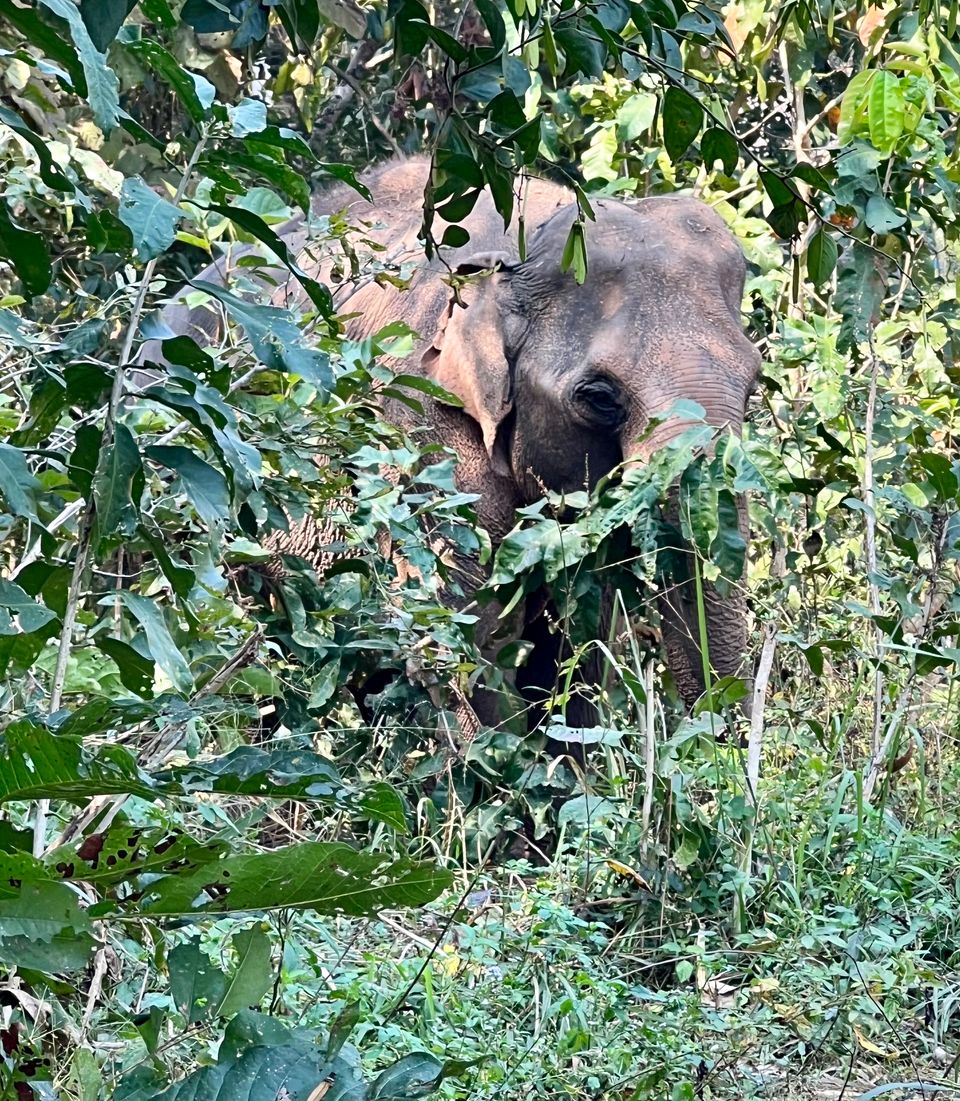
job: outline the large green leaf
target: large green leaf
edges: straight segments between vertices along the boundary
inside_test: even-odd
[[[235,1101],[246,1097],[251,1101],[284,1098],[288,1101],[308,1101],[321,1095],[324,1101],[362,1101],[364,1093],[356,1067],[342,1059],[327,1060],[319,1047],[312,1043],[301,1041],[272,1046],[256,1046],[245,1050],[234,1058],[226,1057],[215,1066],[202,1068],[160,1092],[148,1093],[137,1087],[135,1093],[119,1095],[137,1101]],[[330,1086],[320,1094],[316,1091],[325,1084]]]
[[[23,452],[19,449],[0,442],[0,493],[5,501],[8,509],[15,515],[36,520],[36,507],[35,496],[39,484],[30,472]]]
[[[55,613],[44,605],[38,602],[18,585],[12,582],[0,579],[0,635],[12,635],[37,631],[56,617]]]
[[[177,445],[153,445],[146,448],[146,455],[155,461],[176,471],[183,489],[198,514],[210,528],[221,527],[229,521],[231,513],[229,488],[223,475],[188,448]]]
[[[45,856],[46,865],[68,878],[104,885],[115,884],[144,874],[153,875],[187,871],[221,858],[228,847],[223,840],[199,840],[184,832],[165,827],[149,829],[126,823],[90,834],[77,844],[58,847]]]
[[[664,97],[662,108],[662,120],[664,147],[673,163],[677,163],[699,134],[703,119],[703,110],[699,102],[683,89],[671,84]]]
[[[344,843],[306,842],[268,853],[233,856],[187,876],[165,876],[147,887],[141,907],[143,913],[155,916],[183,916],[244,911],[266,911],[283,908],[312,909],[320,913],[366,915],[385,909],[421,905],[434,899],[452,883],[452,873],[428,863],[395,858],[393,854],[360,853]]]
[[[836,241],[822,224],[808,245],[806,260],[808,276],[815,286],[820,287],[830,279],[836,267],[838,256],[838,249]]]
[[[729,131],[720,127],[712,127],[704,132],[700,144],[700,151],[705,167],[710,168],[719,160],[725,174],[730,175],[735,171],[739,158],[739,147],[735,138]]]
[[[31,232],[14,225],[10,218],[5,201],[0,197],[0,256],[8,260],[21,281],[23,292],[27,297],[43,294],[51,283],[53,271],[48,251],[43,237],[40,233]]]
[[[144,38],[128,44],[126,48],[171,86],[193,122],[199,124],[207,117],[215,97],[215,89],[206,78],[185,71],[168,50],[157,42]]]
[[[844,352],[859,343],[866,341],[869,333],[878,316],[885,292],[885,286],[876,253],[863,244],[857,242],[844,251],[834,303],[843,318],[837,344],[839,351]]]
[[[81,16],[78,6],[70,0],[39,0],[42,4],[57,16],[66,21],[82,67],[86,83],[86,95],[97,124],[106,134],[114,129],[119,120],[120,109],[119,100],[119,83],[116,75],[108,65],[106,57],[93,43]]]
[[[178,691],[188,694],[193,686],[193,678],[187,663],[169,631],[160,606],[156,601],[127,590],[120,590],[116,595],[138,621],[143,629],[149,650],[157,664],[164,672]]]
[[[232,940],[232,947],[237,957],[237,966],[227,977],[224,993],[216,1009],[218,1015],[228,1017],[247,1007],[257,1006],[273,984],[273,970],[271,966],[272,947],[270,939],[258,925],[235,934]]]
[[[56,733],[23,719],[6,727],[0,747],[0,803],[16,799],[54,798],[81,800],[96,794],[135,793],[152,800],[156,793],[139,771],[133,758],[123,750],[113,746],[109,752],[93,756],[85,754],[79,739],[62,733]]]
[[[25,969],[33,969],[53,973],[79,970],[87,964],[96,944],[90,932],[90,919],[80,906],[77,894],[64,884],[48,882],[25,882],[13,897],[0,897],[0,963]]]
[[[226,755],[209,760],[193,762],[158,774],[157,779],[166,791],[189,793],[201,791],[271,798],[325,802],[356,815],[384,823],[399,831],[406,831],[406,821],[402,802],[396,791],[386,783],[368,784],[355,792],[345,787],[335,767],[327,760],[316,753],[299,748],[280,748],[268,750],[252,746],[239,746]]]
[[[878,70],[870,69],[855,74],[846,87],[842,99],[836,137],[842,146],[867,130],[871,89],[878,75]]]
[[[75,187],[54,162],[47,144],[19,115],[5,107],[0,106],[0,122],[9,127],[32,146],[38,158],[40,178],[45,185],[53,190],[69,193],[75,191]]]
[[[79,4],[81,17],[93,44],[100,51],[105,52],[116,37],[126,18],[137,4],[137,0],[80,0]]]
[[[162,254],[175,240],[178,225],[182,215],[179,209],[156,193],[139,177],[131,177],[123,181],[118,217],[131,231],[138,256],[142,260],[150,260]]]
[[[328,289],[308,275],[290,253],[284,240],[257,214],[234,205],[229,207],[219,204],[211,204],[209,209],[232,221],[241,228],[265,244],[297,278],[318,310],[325,316],[329,317],[333,310],[333,303]]]
[[[178,1010],[189,1025],[212,1017],[226,992],[226,977],[222,971],[201,948],[199,937],[195,937],[186,943],[178,945],[169,951],[167,961],[170,977],[170,991]]]
[[[888,156],[892,153],[895,144],[903,133],[905,117],[905,104],[899,78],[888,70],[880,70],[870,85],[868,103],[868,124],[871,143],[881,152]]]
[[[132,434],[124,424],[116,424],[113,437],[92,481],[92,490],[96,508],[97,537],[102,542],[116,536],[130,536],[136,529],[140,511],[139,497],[142,492],[144,478],[140,454]]]
[[[152,697],[155,674],[154,663],[123,640],[99,634],[96,638],[97,648],[107,655],[116,664],[122,684],[130,691],[143,698]]]

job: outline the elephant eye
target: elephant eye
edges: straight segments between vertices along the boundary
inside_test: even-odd
[[[604,375],[592,375],[577,382],[573,388],[572,395],[580,410],[592,421],[605,427],[618,428],[627,417],[622,396],[617,384]]]

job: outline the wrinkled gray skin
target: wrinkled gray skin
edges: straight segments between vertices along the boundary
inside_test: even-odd
[[[360,315],[349,323],[350,336],[360,337],[402,318],[422,336],[403,368],[435,379],[463,401],[463,409],[427,401],[429,436],[458,451],[458,488],[479,495],[478,516],[495,544],[512,528],[514,509],[540,499],[543,487],[565,492],[591,485],[623,460],[642,460],[683,429],[668,421],[640,442],[651,415],[668,409],[677,399],[692,399],[704,407],[709,424],[740,429],[760,358],[743,333],[740,316],[745,266],[739,247],[719,217],[697,199],[655,196],[630,206],[609,199],[594,202],[596,221],[587,223],[589,273],[583,287],[559,269],[564,243],[577,211],[571,192],[550,183],[532,182],[525,199],[527,258],[520,263],[514,230],[506,234],[489,198],[483,195],[465,225],[472,240],[462,249],[444,250],[446,263],[463,274],[499,265],[497,272],[464,287],[459,306],[443,277],[447,269],[437,261],[419,268],[408,293],[370,283],[337,291],[337,310]],[[375,206],[342,187],[318,196],[317,214],[349,208],[349,219],[380,222],[368,237],[387,246],[386,256],[416,258],[427,160],[395,161],[365,177]],[[704,689],[694,593],[674,590],[660,604],[668,661],[684,700],[690,705]],[[746,612],[742,597],[722,598],[707,590],[708,649],[716,676],[742,675],[746,649]],[[170,305],[164,317],[171,328],[205,342],[219,339],[221,320],[208,309]],[[298,285],[277,270],[276,304],[303,297]],[[281,230],[293,252],[307,245],[307,232],[297,220]],[[300,263],[324,280],[330,265],[306,251]],[[397,423],[410,423],[411,412],[401,405],[386,412]],[[497,618],[493,608],[479,630],[489,636]],[[222,281],[223,270],[215,265],[199,278]],[[143,358],[159,358],[156,347],[147,347]],[[584,712],[567,721],[590,721]]]

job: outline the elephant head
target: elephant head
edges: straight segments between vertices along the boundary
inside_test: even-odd
[[[683,197],[656,197],[630,207],[614,201],[597,201],[594,221],[586,225],[589,271],[582,287],[560,266],[564,243],[577,212],[574,205],[565,206],[533,234],[525,261],[501,263],[493,274],[470,287],[465,307],[451,305],[442,338],[427,354],[426,370],[464,401],[465,412],[479,425],[491,464],[501,474],[511,473],[526,503],[538,499],[544,490],[569,491],[593,485],[618,464],[643,461],[687,427],[675,420],[660,420],[677,399],[691,399],[704,408],[708,424],[739,431],[759,367],[759,356],[742,331],[740,316],[745,270],[742,252],[720,218],[700,201]],[[664,634],[672,672],[687,704],[704,689],[693,583],[668,592],[661,604]],[[712,665],[717,676],[741,674],[746,645],[746,613],[742,596],[723,597],[706,587],[707,636]],[[492,265],[490,257],[468,260],[466,269]],[[745,511],[741,506],[741,528],[746,536]]]

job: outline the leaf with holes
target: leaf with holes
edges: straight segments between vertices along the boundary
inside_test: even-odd
[[[308,909],[327,914],[369,915],[384,909],[423,905],[439,896],[452,883],[452,873],[433,864],[369,852],[359,852],[339,842],[306,842],[268,853],[233,856],[188,876],[166,876],[148,885],[140,907],[141,912],[155,917],[247,911],[270,911],[283,908]]]

